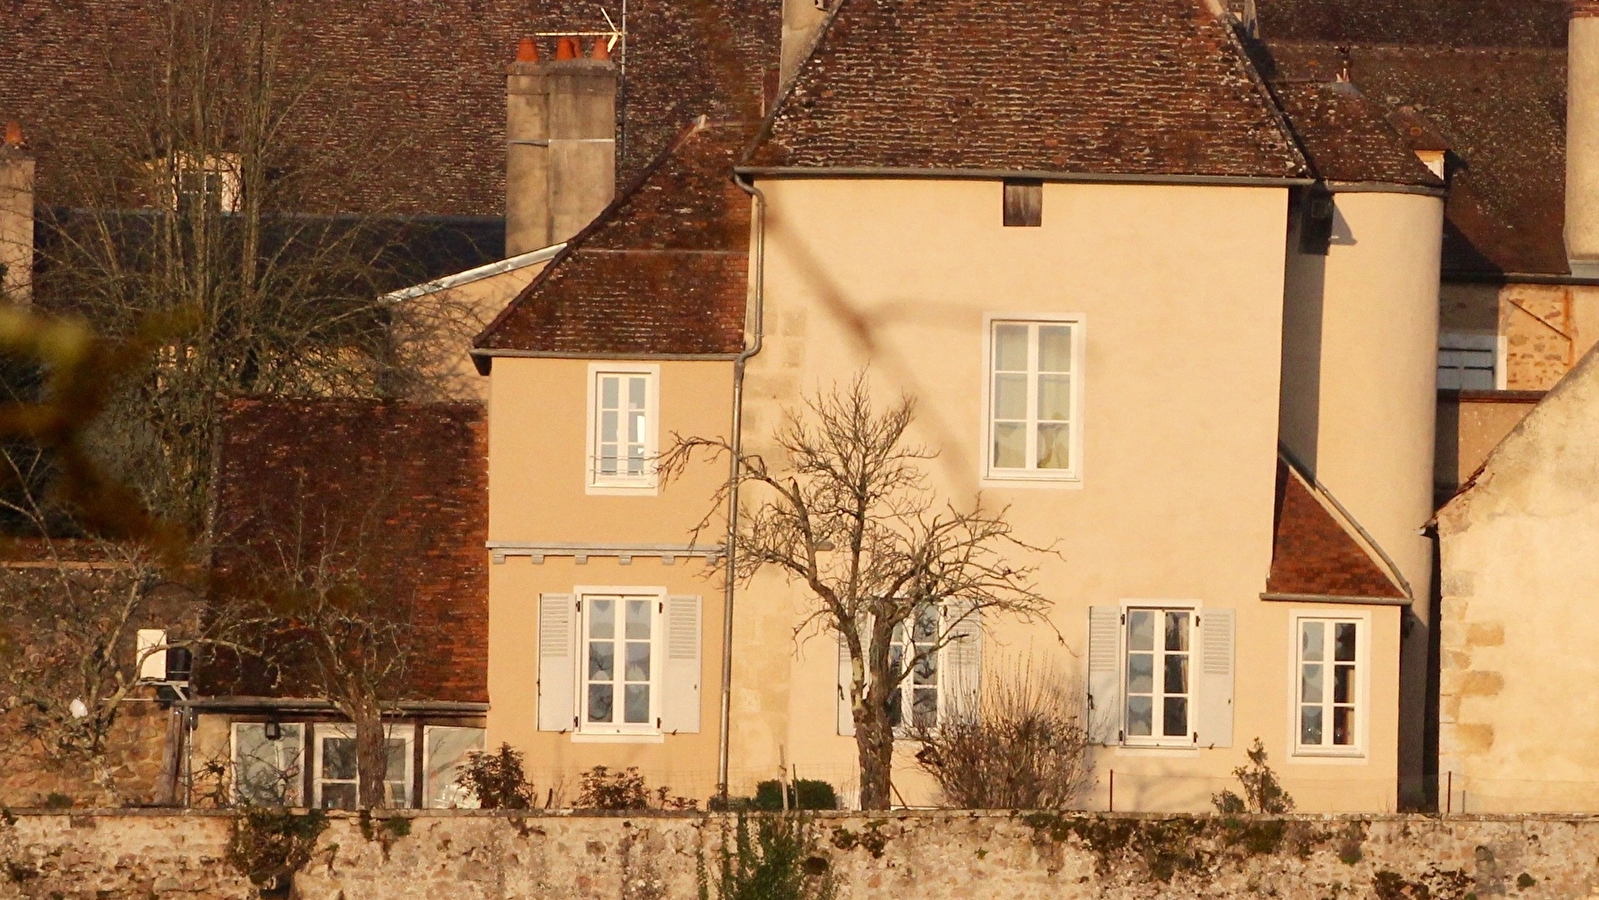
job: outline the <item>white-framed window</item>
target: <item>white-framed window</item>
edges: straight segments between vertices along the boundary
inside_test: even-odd
[[[236,804],[244,806],[302,806],[304,727],[301,723],[251,722],[237,722],[232,724],[233,799]]]
[[[1368,616],[1326,616],[1306,613],[1293,616],[1294,664],[1294,744],[1296,756],[1356,756],[1364,754],[1367,704],[1367,667],[1370,620]]]
[[[932,727],[938,723],[942,706],[940,650],[935,650],[940,634],[940,616],[937,607],[927,606],[918,610],[910,622],[898,624],[892,632],[890,647],[890,672],[898,674],[910,661],[911,669],[909,675],[901,680],[895,693],[890,697],[889,714],[890,724],[899,732],[908,734],[917,729]]]
[[[584,593],[580,598],[581,629],[580,676],[578,732],[607,734],[648,733],[660,731],[660,681],[659,624],[665,601],[659,594],[614,594]]]
[[[1437,369],[1437,385],[1439,389],[1493,390],[1505,388],[1503,360],[1503,342],[1498,335],[1473,332],[1447,332],[1440,332]]]
[[[317,807],[327,809],[355,809],[358,805],[358,786],[355,730],[353,725],[319,724],[314,731],[316,746],[313,774],[314,803]],[[411,807],[413,724],[400,724],[385,727],[387,760],[385,776],[385,807],[396,808]]]
[[[427,725],[424,729],[424,806],[428,808],[478,808],[480,804],[477,797],[470,791],[460,786],[457,781],[468,760],[469,754],[483,752],[485,748],[485,729],[478,727]]]
[[[587,456],[586,472],[588,490],[592,493],[652,493],[657,487],[656,465],[658,434],[658,397],[659,367],[654,365],[595,365],[589,369]]]
[[[984,440],[984,476],[989,479],[1071,482],[1081,479],[1082,346],[1084,325],[1080,316],[1040,318],[989,317],[987,329]]]
[[[1128,607],[1124,612],[1123,720],[1124,742],[1131,745],[1159,745],[1189,746],[1193,744],[1195,707],[1194,672],[1196,610],[1189,608]]]

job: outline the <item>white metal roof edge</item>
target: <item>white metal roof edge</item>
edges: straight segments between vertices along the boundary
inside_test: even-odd
[[[514,270],[550,261],[567,245],[563,242],[504,259],[458,273],[397,290],[384,295],[381,299],[391,302],[399,302],[468,284]]]

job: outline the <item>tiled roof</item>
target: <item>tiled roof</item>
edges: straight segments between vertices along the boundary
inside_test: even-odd
[[[691,127],[586,229],[490,324],[474,343],[483,356],[503,351],[569,355],[721,355],[737,353],[742,347],[748,282],[751,199],[732,180],[733,164],[751,132],[747,127],[709,122]]]
[[[1305,165],[1230,31],[1198,0],[845,0],[746,161],[752,167],[840,167],[990,170],[1102,174],[1296,177],[1305,174]]]
[[[486,432],[483,411],[475,404],[412,404],[351,401],[246,399],[232,402],[224,415],[216,488],[216,568],[224,585],[231,573],[244,572],[285,542],[315,556],[320,535],[337,531],[347,536],[364,526],[359,548],[374,584],[400,604],[412,604],[412,632],[419,640],[397,699],[486,702],[488,603]],[[309,697],[305,673],[290,666],[281,679],[270,679],[259,665],[218,659],[196,671],[205,695]]]
[[[1336,182],[1371,182],[1443,189],[1443,182],[1422,163],[1380,113],[1351,83],[1287,82],[1271,86],[1318,177]]]
[[[288,123],[286,139],[332,149],[331,158],[350,160],[349,178],[327,178],[316,209],[411,214],[501,215],[505,192],[505,68],[522,37],[536,32],[604,30],[602,6],[618,19],[619,4],[579,0],[541,0],[535,3],[473,0],[321,0],[276,6],[289,33],[282,56],[294,69],[283,82],[298,83],[298,72],[317,72],[311,92]],[[128,73],[144,71],[154,57],[154,36],[167,22],[169,5],[113,0],[0,0],[0,120],[19,119],[39,155],[39,179],[45,203],[55,203],[72,172],[70,160],[132,126],[126,106],[117,113],[118,83],[129,89]],[[778,66],[782,0],[629,0],[627,86],[618,108],[625,116],[625,143],[617,174],[624,184],[667,145],[681,128],[699,114],[723,115],[760,100],[768,72]],[[107,78],[108,55],[121,67],[121,79]],[[552,55],[555,37],[544,37],[540,49]]]
[[[1325,505],[1316,498],[1302,474],[1281,460],[1277,467],[1272,566],[1267,584],[1267,594],[1404,599],[1406,594],[1385,574],[1385,567],[1357,540],[1355,534]]]
[[[1275,82],[1328,82],[1345,67],[1364,97],[1392,121],[1403,122],[1408,115],[1422,118],[1447,144],[1451,157],[1443,256],[1444,273],[1568,273],[1563,239],[1565,55],[1561,50],[1374,46],[1357,46],[1342,50],[1330,44],[1276,42],[1269,44],[1270,62],[1264,73]]]
[[[1565,48],[1568,0],[1255,0],[1260,34],[1268,40],[1317,41],[1344,44],[1385,44]],[[1243,4],[1234,1],[1235,10]]]

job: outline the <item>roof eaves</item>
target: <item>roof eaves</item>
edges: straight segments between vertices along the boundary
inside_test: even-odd
[[[738,165],[733,170],[738,175],[773,178],[875,178],[992,180],[1012,178],[1056,182],[1111,184],[1205,185],[1239,187],[1280,187],[1307,186],[1317,182],[1312,177],[1184,174],[1091,173],[1043,170],[830,166],[758,166]]]

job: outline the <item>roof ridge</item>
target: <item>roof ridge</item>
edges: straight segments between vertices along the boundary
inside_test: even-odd
[[[1297,156],[1306,173],[1315,176],[1317,172],[1309,154],[1283,108],[1280,101],[1261,72],[1254,58],[1233,27],[1218,16],[1212,19],[1213,25],[1223,31],[1237,63],[1243,67],[1261,99],[1268,108],[1285,142]]]

